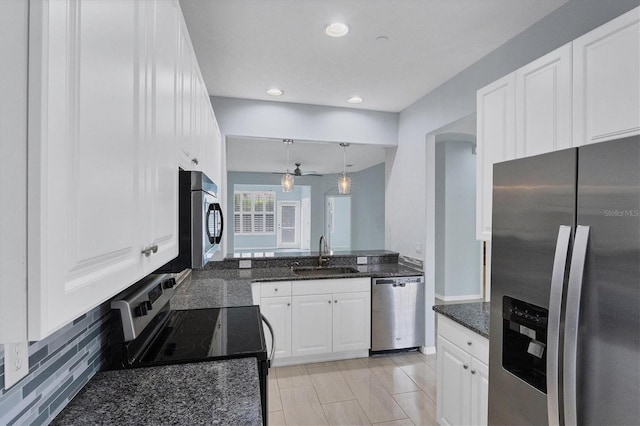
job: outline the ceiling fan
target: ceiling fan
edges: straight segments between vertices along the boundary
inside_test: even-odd
[[[292,173],[293,175],[297,177],[302,176],[322,176],[322,174],[320,174],[314,171],[306,172],[304,172],[300,169],[301,163],[293,163],[297,166],[296,167]],[[286,174],[283,172],[273,172],[273,174]]]

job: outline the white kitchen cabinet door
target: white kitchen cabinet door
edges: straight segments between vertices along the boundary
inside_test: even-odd
[[[279,359],[286,358],[291,356],[291,297],[287,296],[285,297],[272,297],[262,298],[260,302],[260,309],[262,313],[272,325],[275,337],[276,345],[274,356],[275,359]],[[268,350],[271,350],[272,344],[272,340],[269,331],[265,328],[265,336]]]
[[[307,355],[328,353],[332,352],[332,310],[333,302],[331,294],[321,294],[317,295],[292,296],[292,356],[303,356]]]
[[[146,83],[147,103],[146,128],[143,133],[145,148],[143,158],[147,162],[144,192],[149,199],[145,205],[151,208],[142,210],[149,222],[149,233],[143,238],[143,243],[157,248],[157,252],[145,258],[145,272],[149,273],[178,256],[178,176],[174,153],[177,130],[176,107],[178,98],[176,69],[179,64],[179,48],[180,36],[179,31],[180,13],[173,1],[158,1],[149,5],[155,5],[148,15],[148,32],[155,31],[147,39],[152,41],[152,45],[148,47],[147,64]]]
[[[185,170],[194,170],[197,160],[197,153],[195,152],[197,145],[194,141],[194,128],[193,123],[194,119],[195,91],[195,85],[193,51],[187,30],[183,18],[180,21],[180,56],[178,70],[179,77],[178,84],[179,97],[178,106],[178,132],[179,148],[177,156],[179,165]]]
[[[577,146],[640,134],[640,8],[636,8],[575,40],[573,44],[574,58],[573,77],[574,104],[573,102],[574,126],[573,144]]]
[[[141,212],[141,180],[145,175],[143,156],[144,149],[137,140],[141,124],[139,80],[140,46],[131,42],[138,39],[139,21],[135,20],[142,12],[142,2],[121,1],[99,2],[39,1],[31,3],[30,32],[28,223],[28,278],[29,340],[39,340],[125,288],[143,274]]]
[[[491,234],[493,164],[497,162],[515,158],[515,73],[512,73],[479,90],[477,94],[477,151],[478,155],[476,204],[476,238],[480,240],[491,240]]]
[[[572,147],[572,47],[569,43],[561,47],[521,68],[516,71],[516,157],[520,158]]]
[[[438,336],[437,345],[437,422],[441,425],[471,425],[471,375],[469,371],[472,357],[466,352],[443,337]]]
[[[470,404],[471,416],[471,420],[470,424],[480,426],[488,425],[488,366],[482,362],[472,357],[470,366],[471,380],[471,400]]]
[[[371,309],[370,292],[358,292],[354,293],[333,294],[333,352],[370,349],[370,315]]]

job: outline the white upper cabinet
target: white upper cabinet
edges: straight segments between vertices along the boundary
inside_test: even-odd
[[[640,134],[640,8],[636,8],[587,34],[575,40],[573,44],[574,54],[573,89],[574,146],[603,141]]]
[[[571,84],[572,74],[572,57],[571,42],[529,64],[516,71],[516,157],[520,158],[572,147],[572,89]]]
[[[214,116],[187,36],[178,2],[173,0],[123,1],[44,1],[31,2],[29,47],[28,224],[28,340],[39,340],[113,296],[178,255],[178,159],[176,155],[179,144],[198,148],[203,144],[207,117]],[[200,118],[196,121],[195,112],[198,99]]]
[[[139,39],[137,18],[142,3],[126,1],[103,2],[39,1],[31,4],[29,127],[28,246],[29,257],[28,274],[29,340],[39,340],[129,285],[143,271],[142,241],[147,232],[141,227],[143,184],[147,170],[143,158],[145,147],[138,143],[140,136],[142,94],[139,69],[140,45],[131,42]]]
[[[143,218],[149,221],[149,232],[144,238],[153,248],[157,247],[157,252],[145,259],[145,272],[149,273],[176,257],[177,253],[178,215],[176,165],[174,154],[177,129],[176,101],[177,97],[177,81],[176,68],[178,64],[179,42],[179,25],[180,13],[173,1],[162,0],[148,5],[154,7],[146,13],[148,34],[151,43],[146,50],[146,79],[146,130],[142,133],[145,138],[144,158],[147,162],[144,193],[148,198],[141,211]]]
[[[640,134],[640,8],[636,8],[483,88],[477,92],[477,143],[478,155],[476,205],[476,237],[480,240],[491,240],[492,167],[496,162],[525,157],[586,144]]]
[[[216,184],[220,185],[222,164],[221,159],[222,151],[220,133],[209,97],[187,29],[184,19],[180,17],[179,28],[179,62],[177,66],[177,97],[176,110],[178,126],[177,133],[176,157],[179,167],[185,170],[195,170],[202,171],[213,180]]]
[[[477,147],[478,161],[477,172],[476,221],[476,238],[480,240],[490,240],[491,234],[493,163],[514,158],[516,153],[515,144],[515,74],[510,74],[477,91]]]

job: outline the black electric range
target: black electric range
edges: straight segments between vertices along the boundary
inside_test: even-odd
[[[259,306],[226,307],[188,310],[169,310],[169,301],[174,292],[175,280],[166,274],[149,276],[134,286],[131,290],[115,299],[111,305],[115,315],[112,315],[112,369],[121,369],[167,365],[249,357],[256,357],[258,365],[263,421],[266,425],[267,413],[267,378],[270,361],[267,351]]]

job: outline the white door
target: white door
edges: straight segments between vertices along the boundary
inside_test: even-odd
[[[301,223],[301,250],[310,250],[311,219],[311,198],[302,198]]]
[[[471,363],[470,369],[471,377],[471,424],[481,426],[488,425],[488,366],[475,358],[471,358]]]
[[[142,117],[138,114],[143,95],[138,88],[140,46],[130,41],[137,40],[143,2],[31,2],[33,15],[42,17],[42,40],[29,40],[47,51],[30,65],[29,136],[29,293],[29,340],[39,340],[118,292],[143,275],[141,245],[144,232],[140,229],[143,222],[140,179],[144,179],[143,154],[139,134]],[[146,207],[144,215],[151,214]]]
[[[175,82],[175,70],[178,65],[180,36],[179,32],[180,13],[173,2],[158,2],[155,6],[155,16],[151,14],[157,23],[157,27],[163,30],[154,32],[153,45],[154,55],[148,55],[147,68],[153,69],[154,83],[148,75],[147,87],[153,90],[147,90],[146,104],[147,128],[145,135],[145,152],[144,159],[148,162],[145,192],[149,198],[145,205],[152,207],[148,210],[150,231],[143,239],[143,243],[158,246],[157,253],[144,259],[145,271],[149,273],[176,257],[178,253],[178,177],[176,172],[175,149],[175,141],[177,128],[176,111],[177,92]]]
[[[327,238],[330,250],[335,251],[341,250],[346,251],[351,250],[351,197],[348,195],[342,195],[338,196],[326,196],[325,214],[326,230],[325,237]]]
[[[520,158],[572,147],[572,44],[568,43],[516,71],[516,121],[517,127],[516,144],[516,156]]]
[[[316,354],[330,353],[332,350],[332,310],[333,302],[331,294],[322,294],[318,295],[292,296],[292,356],[302,356]]]
[[[274,358],[279,359],[291,356],[291,297],[287,296],[283,297],[276,297],[262,298],[260,302],[260,307],[261,313],[265,316],[272,326],[274,332],[276,344]],[[265,328],[265,334],[267,349],[271,351],[272,343],[271,336],[268,330]]]
[[[333,352],[356,350],[365,350],[370,348],[370,317],[371,305],[369,292],[356,292],[352,293],[339,293],[333,295]]]
[[[469,369],[471,361],[471,356],[444,338],[438,335],[437,360],[437,423],[441,425],[471,425],[470,406],[471,408],[470,393],[471,379]]]
[[[477,93],[477,149],[478,155],[477,172],[476,211],[476,238],[480,240],[491,240],[492,201],[493,179],[493,163],[515,158],[515,72],[500,79],[481,89]]]
[[[636,8],[573,41],[574,65],[573,76],[574,146],[640,134],[640,10]]]
[[[278,207],[277,230],[277,248],[300,248],[300,232],[301,228],[300,213],[300,201],[281,201],[277,203]]]

